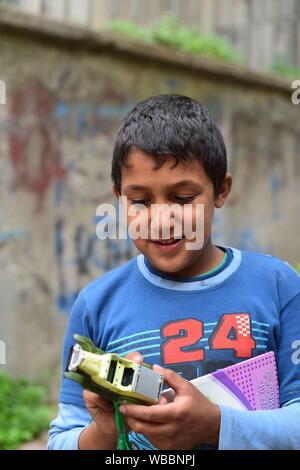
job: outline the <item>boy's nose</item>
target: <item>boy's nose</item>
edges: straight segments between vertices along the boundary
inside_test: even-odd
[[[152,217],[150,222],[151,232],[151,238],[165,239],[173,238],[174,236],[179,237],[182,235],[182,222],[181,218],[176,216],[176,213],[168,208],[165,204],[163,207],[157,207],[152,214]]]

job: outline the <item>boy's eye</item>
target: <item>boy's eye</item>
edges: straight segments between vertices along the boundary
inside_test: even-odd
[[[182,197],[178,196],[175,198],[178,202],[183,203],[188,203],[192,202],[195,198],[195,196],[188,196]]]
[[[175,201],[179,202],[177,203],[185,204],[190,203],[194,200],[196,196],[194,195],[190,196],[178,196],[174,197]],[[137,199],[133,200],[134,199],[130,200],[131,204],[134,205],[142,204],[142,205],[146,206],[150,204],[150,200],[148,199]]]
[[[146,206],[148,204],[148,200],[144,199],[139,199],[141,200],[131,200],[131,204],[135,205],[140,204],[141,204]]]

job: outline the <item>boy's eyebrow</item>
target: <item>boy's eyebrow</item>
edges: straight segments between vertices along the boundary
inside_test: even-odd
[[[201,185],[196,182],[192,180],[182,180],[178,182],[170,185],[167,185],[166,188],[171,189],[175,189],[186,186],[193,186],[198,188],[201,189]],[[123,191],[125,192],[129,190],[147,190],[152,188],[150,186],[138,185],[134,184],[132,185],[126,186]]]
[[[172,185],[166,186],[169,188],[177,188],[185,186],[195,186],[200,188],[201,187],[200,184],[195,181],[186,179],[187,180],[182,180],[177,183],[176,183]]]
[[[140,190],[149,189],[149,187],[148,186],[138,185],[128,185],[130,186],[126,186],[123,191],[125,192],[129,190]]]

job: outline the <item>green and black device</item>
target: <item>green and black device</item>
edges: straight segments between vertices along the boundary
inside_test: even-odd
[[[115,353],[105,352],[95,346],[90,339],[76,334],[74,337],[76,344],[71,348],[66,372],[64,374],[65,378],[75,381],[85,389],[98,394],[107,399],[113,401],[115,406],[116,420],[119,433],[119,438],[118,449],[130,449],[128,441],[124,435],[125,431],[124,423],[121,415],[118,409],[118,404],[123,403],[143,404],[150,405],[158,403],[162,389],[164,380],[163,375],[153,370],[151,366],[145,363],[139,364],[126,358],[122,357]]]
[[[71,350],[67,367],[64,377],[76,381],[86,389],[96,393],[112,401],[116,400],[120,403],[153,404],[158,403],[163,384],[163,375],[153,370],[151,366],[146,364],[138,364],[115,353],[107,353],[96,347],[90,339],[79,335],[73,335],[76,343]]]

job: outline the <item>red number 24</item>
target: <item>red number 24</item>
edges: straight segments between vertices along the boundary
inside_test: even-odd
[[[162,359],[164,364],[170,364],[203,360],[205,356],[205,349],[199,347],[190,349],[201,340],[203,336],[203,322],[193,318],[185,319],[167,323],[162,327],[161,334],[163,338],[169,338],[162,344]],[[242,358],[251,357],[253,348],[255,348],[255,342],[251,335],[250,316],[245,313],[240,313],[236,314],[224,314],[215,329],[209,341],[211,349],[233,349],[235,357],[240,357]]]

